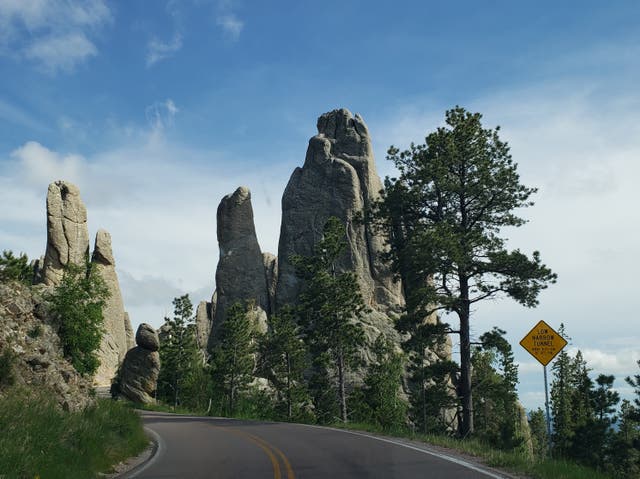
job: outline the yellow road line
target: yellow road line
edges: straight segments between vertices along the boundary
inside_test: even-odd
[[[249,436],[255,440],[262,443],[266,446],[271,448],[272,450],[276,452],[281,459],[286,469],[287,473],[287,479],[296,479],[291,465],[288,459],[285,455],[280,449],[273,445],[269,443],[265,440],[257,436],[244,432],[248,436]]]
[[[212,427],[229,432],[249,440],[262,449],[267,455],[272,463],[274,479],[282,479],[279,461],[274,452],[281,458],[287,471],[287,479],[296,479],[290,463],[283,452],[260,437],[228,427],[218,426],[210,424]]]

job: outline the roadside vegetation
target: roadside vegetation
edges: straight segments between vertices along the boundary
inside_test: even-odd
[[[140,453],[148,444],[139,415],[125,403],[99,399],[89,402],[86,397],[69,398],[72,405],[77,398],[79,403],[91,403],[84,410],[62,407],[61,395],[42,384],[26,386],[21,374],[28,371],[30,367],[13,347],[10,339],[0,345],[0,478],[59,478],[64,479],[96,477],[100,473],[107,472],[114,464]],[[51,323],[57,329],[64,356],[80,375],[90,379],[99,364],[96,353],[102,337],[102,308],[108,293],[100,276],[88,266],[68,267],[60,284],[45,296]],[[33,271],[26,256],[4,251],[0,260],[0,283],[19,282],[29,287],[33,280]],[[33,328],[26,334],[32,339],[44,340],[41,320],[36,318]],[[87,394],[79,390],[71,394]]]
[[[109,470],[111,466],[131,456],[139,454],[148,444],[139,415],[131,408],[122,403],[109,400],[97,400],[96,404],[80,412],[63,412],[46,392],[16,387],[4,392],[0,399],[0,477],[15,478],[41,478],[84,479]]]

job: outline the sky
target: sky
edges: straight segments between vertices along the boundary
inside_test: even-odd
[[[87,208],[90,237],[101,227],[111,232],[121,289],[135,328],[142,321],[160,327],[174,297],[188,292],[195,302],[211,298],[218,255],[215,214],[219,200],[242,184],[251,188],[258,238],[263,251],[277,253],[281,195],[293,169],[302,163],[319,114],[342,107],[361,114],[369,127],[381,177],[395,173],[385,156],[389,146],[406,147],[443,124],[445,110],[457,105],[482,113],[485,127],[501,126],[501,138],[509,143],[524,185],[538,187],[534,206],[520,212],[529,222],[522,227],[503,232],[512,247],[528,252],[540,250],[543,261],[558,274],[558,282],[540,295],[540,306],[528,310],[507,299],[478,304],[471,321],[474,338],[495,326],[506,330],[520,368],[520,398],[527,409],[544,405],[543,368],[517,343],[541,318],[557,329],[563,322],[571,339],[569,351],[582,351],[595,375],[615,374],[617,388],[625,398],[633,393],[622,378],[638,372],[640,325],[636,311],[636,273],[639,269],[640,211],[636,188],[640,175],[640,3],[633,1],[495,2],[375,1],[291,1],[207,0],[159,1],[0,0],[0,248],[40,257],[46,246],[45,194],[49,183],[62,178],[78,185]]]

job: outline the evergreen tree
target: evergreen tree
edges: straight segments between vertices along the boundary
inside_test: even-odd
[[[548,453],[548,439],[545,413],[540,407],[529,414],[529,426],[531,433],[532,443],[534,455],[537,458],[541,459],[547,457]]]
[[[193,371],[200,366],[195,335],[195,325],[192,304],[188,294],[173,299],[174,310],[173,319],[165,317],[163,326],[160,332],[160,357],[162,366],[158,380],[158,397],[163,400],[172,403],[174,408],[183,403],[183,387],[186,380]]]
[[[504,337],[507,332],[495,327],[492,331],[483,334],[480,338],[481,345],[475,349],[472,357],[473,373],[474,411],[475,417],[476,433],[488,442],[499,448],[510,450],[522,444],[522,437],[517,427],[518,409],[516,387],[518,380],[518,374],[511,346]]]
[[[499,139],[498,128],[491,130],[482,128],[480,113],[472,114],[457,106],[446,113],[446,126],[428,135],[424,145],[411,145],[409,150],[401,151],[394,147],[389,148],[388,159],[394,162],[400,173],[399,177],[386,180],[382,199],[374,216],[389,238],[389,255],[395,269],[404,282],[408,309],[414,309],[412,316],[420,323],[433,311],[442,310],[456,314],[459,320],[461,363],[459,389],[462,401],[461,433],[465,436],[474,431],[471,380],[471,348],[470,323],[472,306],[480,301],[505,294],[528,308],[536,306],[538,293],[557,278],[542,262],[537,251],[529,258],[519,250],[509,251],[505,248],[505,239],[499,236],[501,228],[522,226],[525,221],[514,214],[514,210],[534,204],[528,199],[536,190],[522,185],[507,144]]]
[[[214,387],[221,391],[223,396],[226,400],[226,410],[229,415],[233,415],[236,411],[239,398],[246,392],[250,383],[253,379],[253,373],[255,365],[256,342],[255,344],[256,326],[247,312],[247,308],[237,301],[227,309],[225,318],[221,325],[217,342],[212,351],[211,358],[211,363]]]
[[[275,408],[279,416],[289,421],[309,419],[309,415],[306,411],[306,406],[310,400],[309,394],[304,379],[304,372],[309,367],[306,349],[302,341],[300,329],[297,324],[293,309],[286,305],[276,314],[272,315],[269,320],[267,333],[260,338],[259,347],[260,370],[276,391],[277,396]]]
[[[564,348],[558,355],[555,360],[552,367],[553,377],[550,394],[551,398],[552,422],[553,426],[552,436],[554,453],[555,452],[565,456],[572,443],[574,434],[574,425],[572,421],[572,399],[573,393],[572,372],[572,359]],[[568,341],[571,339],[566,335],[564,324],[561,323],[558,334]]]
[[[304,329],[304,335],[318,376],[315,380],[321,380],[317,386],[323,386],[327,375],[323,370],[330,366],[335,374],[338,404],[341,420],[346,423],[348,419],[347,396],[347,376],[350,371],[359,365],[360,350],[365,344],[364,332],[358,320],[366,310],[355,274],[350,271],[339,273],[337,269],[337,262],[346,250],[345,227],[338,218],[330,217],[324,227],[323,238],[316,244],[314,255],[309,257],[293,256],[292,261],[296,268],[298,275],[305,280],[304,286],[299,299],[298,313]]]
[[[640,374],[637,374],[632,377],[628,376],[624,379],[630,386],[634,388],[634,392],[636,396],[633,401],[634,405],[634,408],[632,412],[635,416],[635,419],[640,422]],[[637,364],[640,368],[640,360],[638,360]]]
[[[608,449],[608,463],[606,469],[613,477],[630,478],[635,478],[640,477],[640,423],[637,418],[633,404],[627,400],[623,400],[620,410],[618,428],[611,441],[610,447]]]
[[[91,262],[83,265],[68,264],[64,271],[62,279],[51,294],[47,295],[51,311],[56,319],[59,327],[58,333],[62,344],[64,354],[71,362],[77,371],[83,374],[92,375],[98,368],[100,363],[97,353],[104,332],[103,323],[103,307],[109,296],[109,292],[97,269],[93,268]]]
[[[368,367],[361,393],[359,412],[360,420],[367,423],[379,426],[386,430],[391,430],[406,425],[408,405],[401,395],[401,387],[404,370],[404,357],[401,352],[394,350],[394,345],[380,334],[374,343],[372,349],[374,360]]]
[[[4,250],[0,259],[0,281],[7,281],[12,280],[19,281],[28,285],[32,285],[34,271],[30,265],[27,255],[23,253],[16,257],[12,251]]]

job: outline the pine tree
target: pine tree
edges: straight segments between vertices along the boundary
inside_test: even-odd
[[[505,294],[528,308],[537,306],[539,292],[555,281],[556,275],[541,262],[539,252],[534,252],[531,259],[518,250],[508,251],[505,246],[506,240],[498,235],[503,227],[518,227],[526,222],[513,211],[534,204],[528,199],[537,190],[522,185],[507,144],[499,139],[498,130],[482,129],[480,113],[472,114],[458,107],[446,112],[446,126],[428,135],[424,145],[411,145],[409,150],[403,151],[390,147],[387,158],[394,162],[400,173],[399,177],[386,180],[382,199],[373,217],[389,238],[389,255],[395,270],[406,284],[407,308],[416,310],[411,315],[420,322],[436,309],[452,313],[458,316],[461,354],[459,390],[462,402],[461,434],[466,436],[474,431],[471,380],[471,350],[470,322],[473,304]]]
[[[304,373],[309,365],[306,348],[301,338],[301,333],[293,309],[288,306],[280,308],[278,313],[271,316],[269,320],[267,333],[260,338],[259,347],[260,369],[277,393],[276,412],[288,421],[310,419],[305,407],[310,400],[308,390],[304,378]]]
[[[218,388],[226,399],[226,407],[228,415],[233,415],[236,411],[238,401],[247,390],[248,386],[253,379],[255,364],[256,342],[256,326],[248,314],[247,308],[239,302],[237,302],[227,309],[225,318],[221,325],[217,342],[212,351],[211,358],[211,364],[214,387]]]
[[[162,365],[158,381],[158,395],[160,399],[172,403],[175,408],[183,402],[182,394],[185,381],[194,370],[200,366],[195,335],[195,325],[192,304],[188,294],[173,299],[174,310],[173,319],[165,317],[163,326],[160,332],[160,356]]]
[[[12,251],[4,250],[0,259],[0,281],[7,281],[12,280],[19,281],[28,285],[32,285],[34,271],[30,265],[27,255],[23,253],[16,257]]]
[[[545,414],[541,407],[529,413],[529,426],[531,434],[534,456],[541,459],[547,457],[548,453],[548,439]]]
[[[395,350],[393,344],[380,334],[374,343],[372,349],[374,360],[368,367],[364,380],[360,402],[360,417],[365,422],[379,426],[386,430],[392,430],[406,425],[408,404],[401,394],[401,387],[404,370],[404,355],[399,351]]]
[[[358,365],[360,358],[360,350],[365,344],[364,332],[358,320],[366,309],[355,274],[350,271],[339,273],[336,264],[346,250],[345,227],[338,218],[330,217],[324,227],[323,237],[315,247],[314,255],[309,257],[295,256],[291,258],[299,276],[305,280],[304,286],[299,299],[298,312],[303,328],[303,332],[319,382],[316,386],[325,387],[328,378],[326,368],[331,367],[336,378],[337,397],[341,421],[348,422],[347,393],[347,374]]]
[[[488,442],[499,448],[510,450],[522,444],[522,438],[517,428],[517,419],[518,415],[516,387],[518,380],[518,368],[515,363],[511,346],[504,337],[507,332],[495,327],[492,331],[483,334],[480,338],[481,345],[476,348],[472,357],[473,373],[474,411],[475,415],[474,419],[477,434]]]

